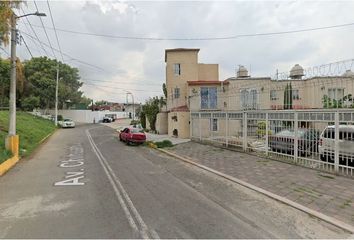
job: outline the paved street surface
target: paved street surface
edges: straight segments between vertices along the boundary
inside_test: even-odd
[[[194,142],[186,144],[181,144],[167,150],[179,155],[191,158],[196,162],[247,182],[276,194],[287,198],[300,204],[338,219],[349,224],[354,225],[354,179],[333,175],[302,167],[272,160],[261,158],[256,156],[201,144]]]
[[[192,166],[186,164],[145,147],[128,146],[118,141],[115,130],[105,125],[79,125],[74,129],[59,129],[37,152],[31,159],[22,160],[19,164],[0,179],[0,238],[348,238],[350,234],[297,210],[250,190]]]

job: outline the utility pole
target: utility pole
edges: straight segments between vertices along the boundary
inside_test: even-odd
[[[45,13],[41,13],[37,12],[23,15],[21,16],[17,16],[12,11],[11,22],[11,70],[10,79],[9,114],[9,126],[8,135],[5,142],[6,148],[7,150],[11,151],[14,156],[18,156],[19,150],[19,137],[16,133],[16,67],[17,69],[16,62],[17,59],[16,54],[17,34],[16,23],[17,19],[33,15],[41,17],[47,16]]]
[[[134,101],[134,97],[133,93],[132,93],[128,91],[126,91],[126,101],[128,105],[128,95],[129,93],[132,97],[133,107],[132,119],[134,120],[135,113],[134,115],[135,111]]]
[[[59,125],[58,124],[58,91],[59,75],[59,64],[58,62],[57,68],[56,81],[56,85],[55,100],[55,126]]]
[[[16,28],[16,15],[12,13],[11,22],[11,66],[10,85],[10,89],[9,110],[9,130],[8,135],[11,136],[15,136],[16,134],[16,37],[17,33]]]

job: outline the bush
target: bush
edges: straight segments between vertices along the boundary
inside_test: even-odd
[[[130,125],[135,125],[140,124],[140,121],[136,120],[132,120],[130,123]]]
[[[169,140],[162,140],[164,141],[156,142],[155,141],[155,145],[159,148],[172,147],[173,145],[171,141]]]
[[[32,95],[28,97],[23,99],[22,102],[22,108],[26,111],[31,111],[36,108],[40,106],[40,98]]]

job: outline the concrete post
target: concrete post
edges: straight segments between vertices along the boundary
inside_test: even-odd
[[[55,98],[55,126],[59,125],[58,124],[58,92],[59,76],[59,63],[57,66],[56,82]]]
[[[10,85],[10,89],[9,110],[9,131],[7,135],[12,136],[16,135],[16,33],[16,18],[15,14],[12,14],[11,21],[11,66]]]
[[[201,126],[201,113],[199,113],[199,125],[198,123],[199,127],[198,125],[199,129],[199,137],[200,141],[202,141],[202,137]]]
[[[339,170],[339,113],[337,110],[335,113],[335,149],[334,156],[335,172],[338,172]]]
[[[294,136],[295,134],[294,139],[294,160],[297,164],[298,156],[298,148],[299,150],[298,141],[298,114],[295,110],[294,115]]]
[[[269,133],[268,135],[269,129],[269,119],[268,112],[266,112],[266,117],[265,122],[266,120],[265,136],[266,140],[265,138],[265,152],[268,157],[269,151],[268,153],[269,143]]]
[[[248,123],[247,117],[247,113],[245,110],[243,113],[243,149],[246,153],[247,149],[247,121]]]

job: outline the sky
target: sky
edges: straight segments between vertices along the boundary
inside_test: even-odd
[[[244,65],[250,72],[251,76],[258,77],[274,75],[276,71],[287,72],[297,63],[305,67],[314,66],[354,58],[354,25],[349,26],[306,32],[267,36],[259,36],[222,40],[193,40],[189,41],[165,40],[150,40],[111,38],[85,35],[57,31],[61,51],[71,56],[64,55],[64,62],[78,68],[83,86],[84,95],[97,101],[102,99],[117,102],[126,102],[126,91],[132,92],[136,102],[143,102],[150,97],[162,95],[162,85],[165,81],[165,73],[164,50],[171,48],[199,48],[199,63],[219,63],[219,80],[235,76],[235,71],[238,65]],[[49,1],[56,29],[60,29],[106,35],[151,38],[207,38],[231,36],[243,34],[278,32],[354,23],[354,1],[147,1]],[[47,2],[36,0],[39,12],[44,12],[48,15],[42,19],[52,46],[58,49],[55,32],[48,27],[53,27]],[[44,43],[49,44],[38,17],[32,16],[28,18],[40,40]],[[40,45],[28,35],[22,34],[33,56],[41,56],[45,54]],[[34,37],[34,33],[31,29],[26,19],[22,18],[18,23],[19,30]],[[24,44],[18,46],[18,56],[22,59],[29,59],[30,55]],[[22,10],[28,13],[37,11],[33,2],[29,0]],[[55,52],[57,59],[62,60],[60,53]],[[47,54],[52,55],[52,51],[47,47]]]

